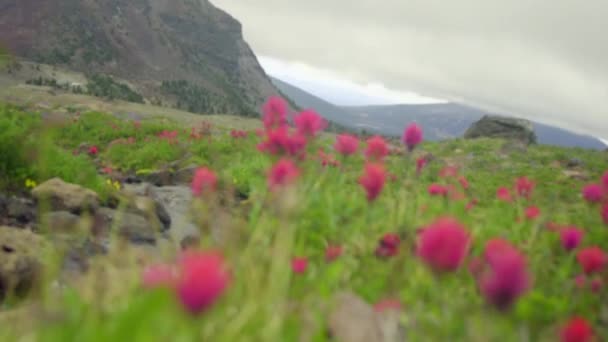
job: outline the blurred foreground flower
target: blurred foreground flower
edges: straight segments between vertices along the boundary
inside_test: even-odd
[[[582,239],[584,232],[576,227],[568,227],[561,229],[560,234],[562,245],[565,250],[570,251],[578,247]]]
[[[291,264],[293,272],[297,274],[301,274],[305,273],[306,270],[308,265],[308,261],[306,257],[294,257],[292,260]]]
[[[267,183],[270,190],[276,190],[281,187],[288,185],[294,182],[298,177],[300,173],[294,163],[290,160],[286,159],[282,159],[275,164],[267,173]]]
[[[586,274],[590,274],[599,272],[603,270],[608,260],[606,255],[599,247],[593,246],[580,250],[577,254],[577,260]]]
[[[565,325],[562,329],[560,334],[561,342],[591,342],[593,339],[593,333],[592,329],[590,325],[584,318],[578,317],[572,317]]]
[[[382,190],[385,184],[386,180],[386,173],[382,165],[369,163],[365,165],[364,173],[359,179],[359,184],[365,189],[368,202],[373,202],[378,197]]]
[[[604,191],[600,185],[596,184],[589,184],[584,187],[582,191],[583,198],[588,202],[591,203],[600,203],[604,197]]]
[[[195,197],[201,196],[203,194],[213,193],[216,189],[217,183],[217,177],[214,172],[206,168],[202,167],[197,169],[194,174],[191,184],[191,188],[192,192]]]
[[[478,278],[478,283],[480,290],[488,303],[493,305],[500,310],[506,310],[512,307],[512,306],[519,297],[529,290],[530,286],[530,277],[527,270],[527,263],[524,255],[506,241],[499,239],[495,239],[488,242],[484,251],[486,266]]]
[[[459,222],[452,218],[440,218],[428,226],[423,229],[419,236],[419,240],[417,246],[417,255],[429,266],[435,271],[444,272],[455,271],[460,267],[469,250],[470,244],[470,236],[466,229]]]
[[[220,253],[209,251],[197,251],[189,250],[184,253],[179,262],[179,272],[176,284],[176,292],[180,301],[186,310],[193,314],[198,314],[209,308],[213,304],[218,300],[229,284],[230,278],[224,259]]]

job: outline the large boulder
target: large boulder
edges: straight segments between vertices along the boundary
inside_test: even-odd
[[[35,286],[39,279],[41,269],[40,254],[44,248],[44,242],[42,238],[28,230],[4,226],[0,226],[0,303],[9,295],[20,297],[24,296]]]
[[[39,185],[32,190],[32,195],[39,201],[50,201],[52,210],[63,210],[78,214],[85,210],[93,210],[99,207],[99,197],[95,192],[75,184],[67,183],[58,178],[53,178]]]
[[[500,138],[519,141],[528,144],[534,144],[537,140],[532,123],[530,121],[523,119],[486,115],[478,121],[471,125],[464,135],[465,138],[470,139],[483,137],[494,138]]]

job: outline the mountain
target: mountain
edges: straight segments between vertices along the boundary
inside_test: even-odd
[[[0,3],[0,45],[22,60],[57,66],[84,73],[93,84],[96,92],[103,94],[108,88],[121,90],[125,86],[150,102],[166,103],[196,112],[257,115],[260,106],[267,97],[278,93],[261,67],[252,51],[243,38],[241,23],[205,0],[3,0]]]
[[[289,97],[300,107],[314,108],[323,116],[346,127],[369,133],[391,136],[400,136],[405,125],[410,122],[416,122],[424,128],[426,140],[438,140],[462,136],[469,126],[486,114],[495,114],[468,106],[451,103],[404,105],[383,105],[351,107],[347,106],[340,107],[332,104],[290,84],[272,77],[272,81],[282,93]],[[534,127],[539,143],[544,144],[569,147],[579,147],[591,149],[606,149],[606,145],[598,139],[593,137],[574,133],[563,129],[539,123],[533,122]]]

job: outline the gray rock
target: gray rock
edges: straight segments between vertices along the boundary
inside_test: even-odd
[[[39,185],[32,190],[32,195],[39,201],[49,200],[52,210],[66,210],[77,214],[88,209],[93,210],[99,206],[99,197],[94,191],[85,188],[78,185],[67,183],[58,178],[53,178]]]
[[[385,312],[379,313],[374,310],[372,306],[356,295],[352,293],[338,293],[334,299],[334,307],[329,317],[329,332],[334,339],[341,342],[396,342],[405,341],[405,335],[403,329],[400,325],[398,313],[394,313]]]
[[[193,165],[180,169],[173,174],[173,182],[176,184],[190,184],[192,180],[194,174],[198,167],[194,165]]]
[[[173,185],[173,176],[169,170],[159,170],[150,173],[139,176],[143,181],[150,183],[156,186],[169,186]]]
[[[133,244],[156,244],[156,233],[153,225],[142,216],[129,212],[121,212],[107,208],[100,208],[95,214],[93,229],[94,235],[101,236],[107,236],[111,233],[111,229],[116,227],[118,234],[124,237]]]
[[[4,208],[5,206],[5,215],[12,220],[9,221],[15,225],[22,226],[26,225],[35,221],[37,213],[37,209],[33,201],[29,199],[12,196],[5,199]]]
[[[464,138],[470,139],[482,137],[495,138],[500,138],[520,141],[526,144],[534,144],[537,140],[532,123],[529,120],[497,116],[486,115],[478,121],[471,125],[464,135]]]
[[[133,198],[132,203],[129,207],[129,211],[135,214],[145,217],[148,221],[154,225],[156,230],[161,231],[165,231],[169,229],[171,224],[171,219],[163,204],[150,197],[142,196],[137,196]]]
[[[51,212],[44,214],[41,221],[48,224],[48,231],[55,233],[74,233],[77,231],[80,221],[80,217],[71,213],[67,211],[57,211],[55,212]]]
[[[0,303],[8,295],[14,295],[18,297],[22,297],[28,294],[33,287],[37,284],[41,271],[40,256],[44,248],[44,242],[42,238],[28,230],[2,226],[0,229]]]
[[[570,158],[566,163],[566,167],[571,168],[580,167],[584,164],[582,160],[578,158],[574,157],[575,158]]]
[[[81,244],[70,249],[66,254],[63,261],[63,271],[78,273],[86,272],[89,268],[89,259],[94,256],[107,254],[108,251],[106,247],[100,244],[87,239]]]
[[[150,196],[162,204],[171,219],[171,228],[169,234],[175,243],[180,243],[185,237],[189,236],[196,237],[200,236],[199,229],[192,223],[190,213],[192,198],[192,193],[189,187],[183,186],[168,186],[166,187],[151,187],[149,190]]]

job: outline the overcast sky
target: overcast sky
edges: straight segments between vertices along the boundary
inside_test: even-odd
[[[578,132],[608,138],[608,33],[608,24],[603,23],[608,11],[608,0],[573,1],[569,0],[381,0],[211,0],[243,23],[245,38],[258,56],[264,56],[266,61],[321,73],[322,77],[372,90],[372,98],[382,98],[388,93],[390,99],[420,99],[415,93],[431,98],[445,99],[479,106],[486,109],[508,112],[549,124],[565,127]]]

